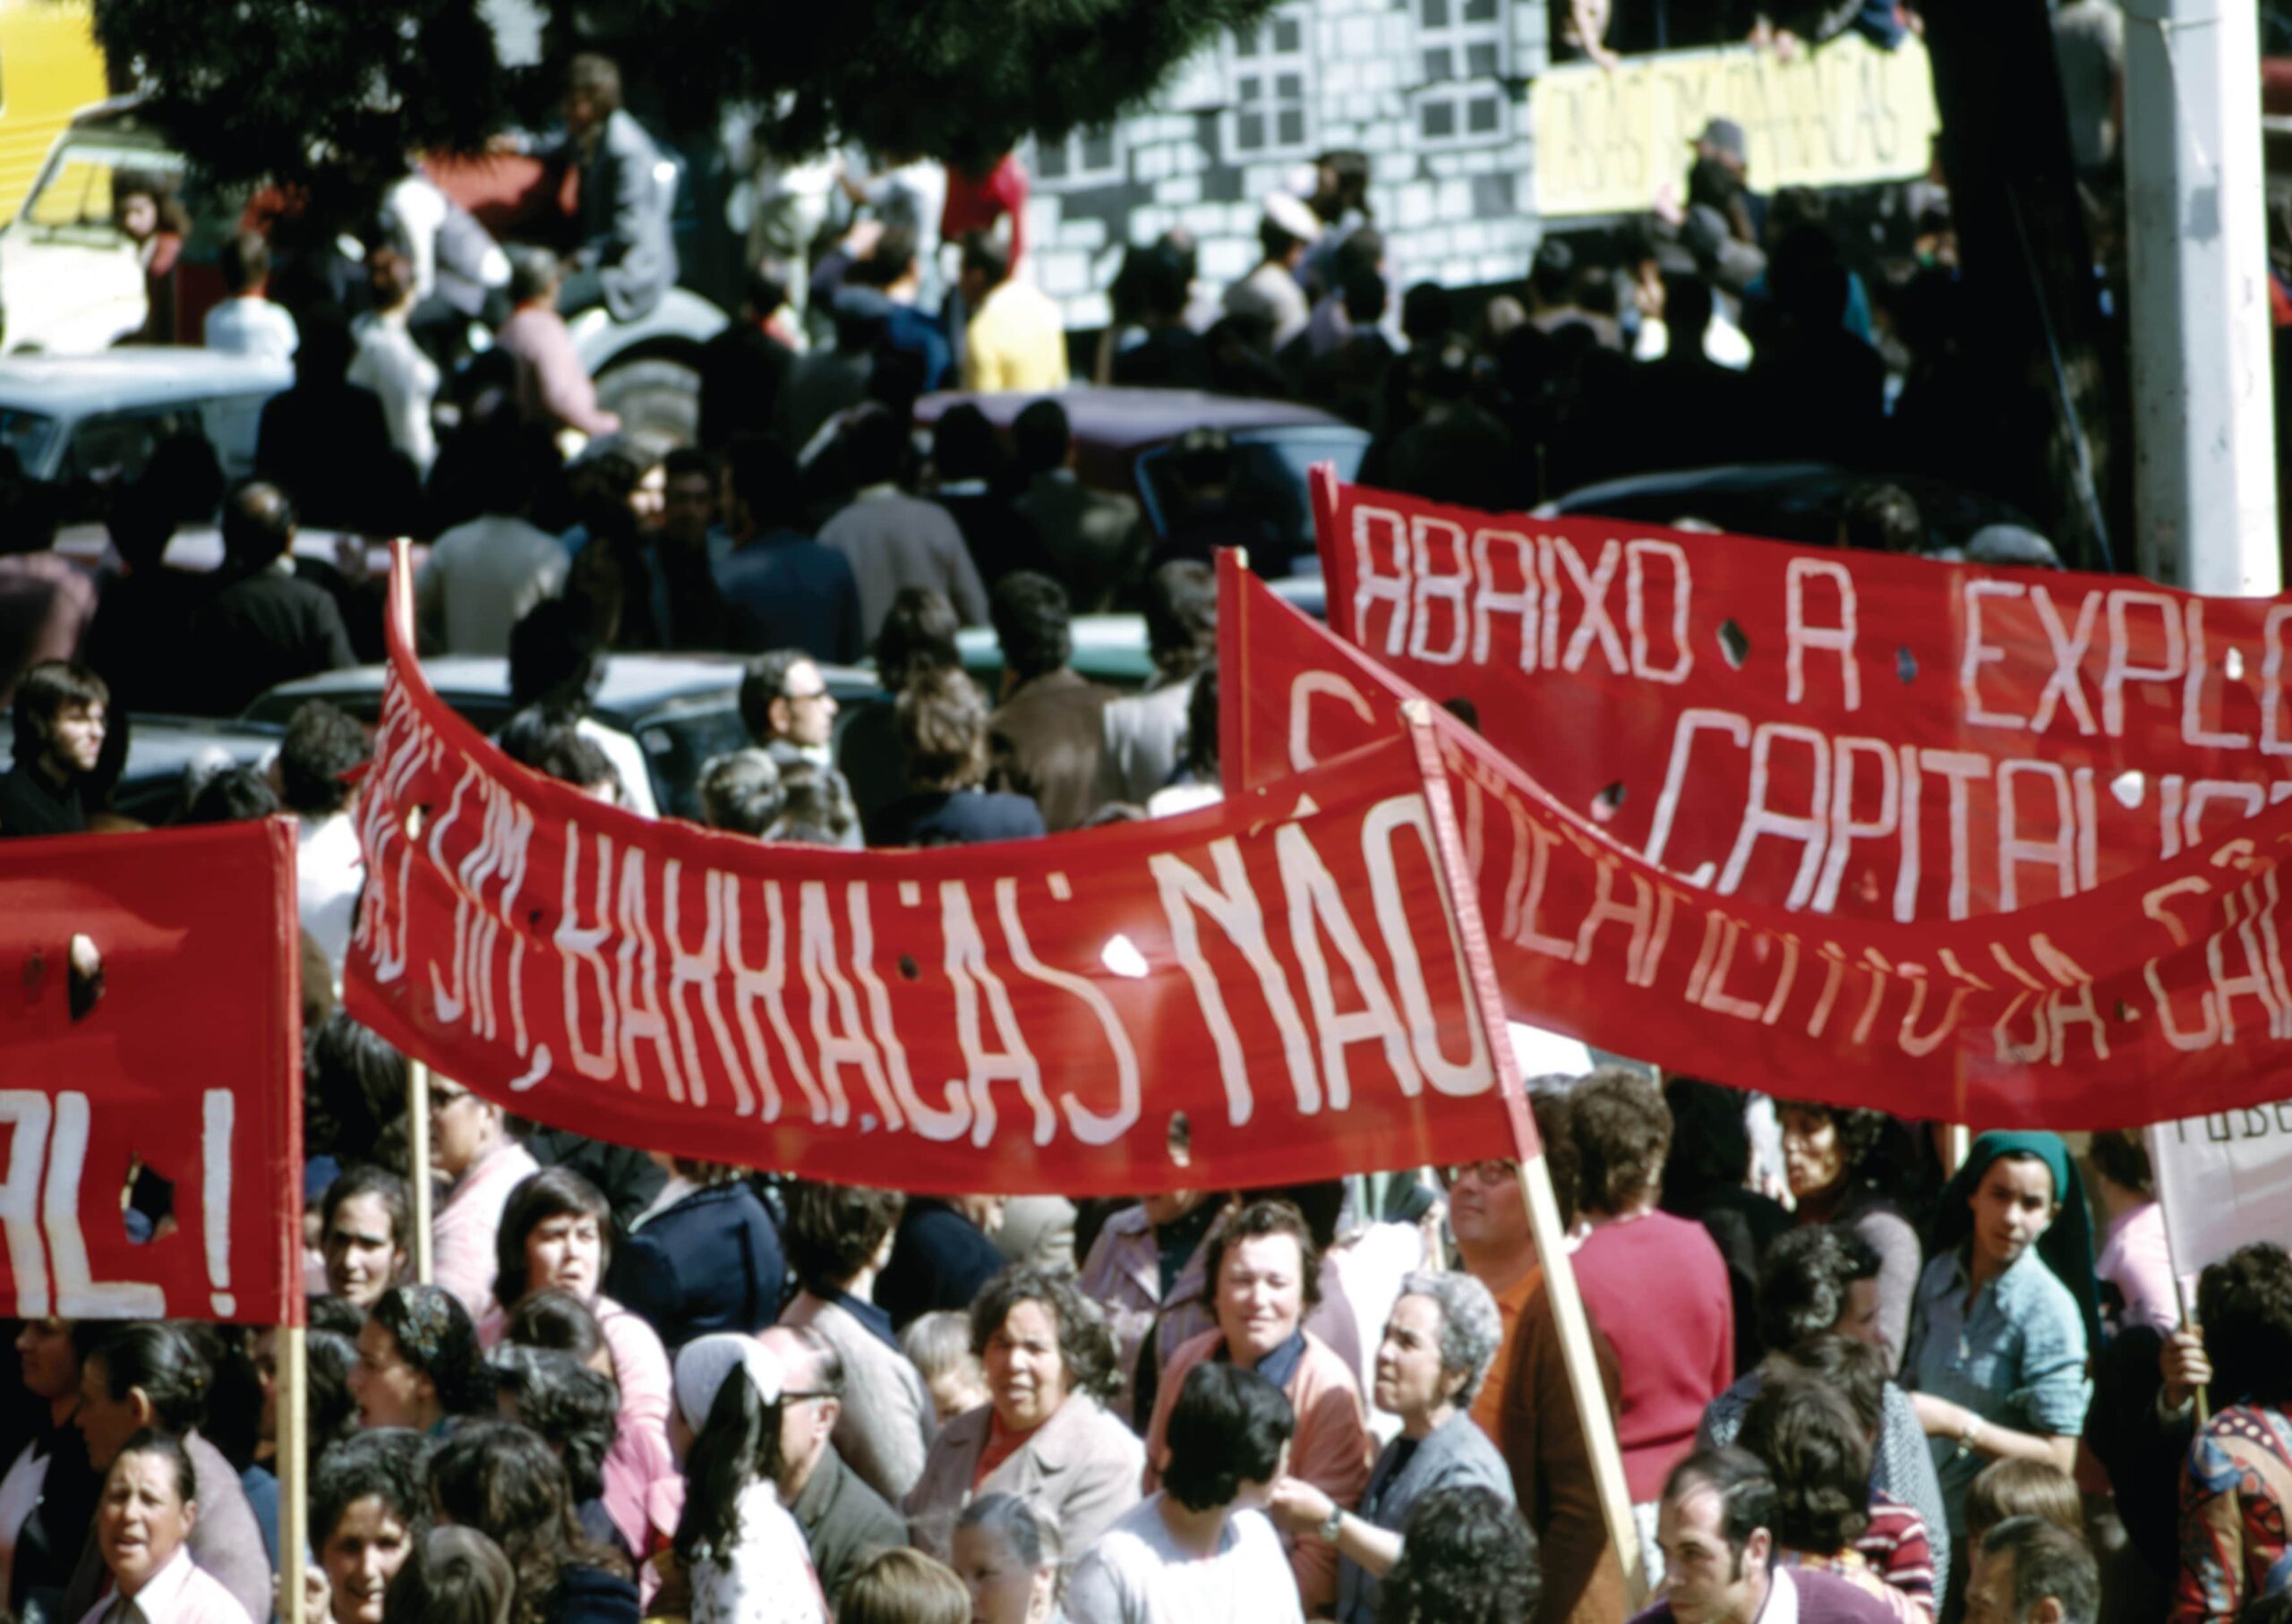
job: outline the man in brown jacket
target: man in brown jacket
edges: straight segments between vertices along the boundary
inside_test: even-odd
[[[990,615],[1005,661],[1000,705],[989,719],[992,787],[1034,797],[1048,831],[1054,833],[1078,828],[1096,808],[1104,733],[1102,713],[1115,693],[1082,677],[1067,666],[1072,654],[1071,615],[1066,590],[1049,577],[1031,571],[1016,571],[997,581],[991,593]]]

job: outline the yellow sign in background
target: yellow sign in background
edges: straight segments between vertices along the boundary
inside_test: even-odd
[[[1545,217],[1645,211],[1666,186],[1683,204],[1693,139],[1711,116],[1732,117],[1747,132],[1750,184],[1760,192],[1792,185],[1834,187],[1908,178],[1926,172],[1939,124],[1927,52],[1914,36],[1889,53],[1850,34],[1784,64],[1772,50],[1739,47],[1628,58],[1612,72],[1585,63],[1552,68],[1531,85],[1536,209]]]
[[[105,61],[92,37],[90,0],[0,0],[0,223],[14,215],[53,143],[76,111],[108,96]]]

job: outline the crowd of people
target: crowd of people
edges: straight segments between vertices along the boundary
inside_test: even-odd
[[[2205,1270],[2185,1327],[2139,1137],[1985,1133],[1947,1169],[1933,1127],[1575,1058],[1531,1090],[1608,1409],[1582,1414],[1518,1166],[1506,1157],[1265,1191],[1181,1190],[1110,1199],[902,1196],[639,1153],[521,1121],[443,1076],[426,1083],[435,1218],[415,1235],[405,1058],[335,1005],[362,875],[351,811],[371,739],[346,712],[316,700],[296,711],[267,764],[187,774],[175,822],[295,818],[305,953],[310,1584],[279,1596],[275,1333],[235,1325],[25,1321],[0,1430],[0,1602],[24,1620],[758,1624],[1187,1624],[1333,1617],[1351,1624],[1613,1624],[1630,1611],[1622,1543],[1595,1483],[1592,1435],[1614,1430],[1652,1617],[1694,1624],[2076,1624],[2292,1617],[2292,1257],[2256,1244]],[[298,380],[265,410],[255,478],[225,489],[213,448],[181,435],[106,499],[114,557],[90,579],[46,553],[47,492],[0,468],[0,671],[13,695],[13,765],[0,780],[0,834],[130,827],[109,802],[137,711],[232,715],[278,682],[380,657],[384,594],[363,561],[298,554],[297,526],[429,537],[414,597],[423,652],[506,656],[512,712],[497,742],[518,764],[649,816],[688,790],[712,825],[772,841],[891,848],[1034,837],[1197,807],[1219,794],[1212,549],[1237,543],[1277,570],[1298,541],[1211,427],[1177,441],[1165,522],[1078,479],[1058,315],[1022,271],[1024,181],[1009,158],[965,174],[896,155],[844,184],[856,214],[799,278],[766,263],[702,365],[697,445],[659,455],[603,409],[569,342],[566,312],[654,298],[676,269],[645,144],[610,64],[584,58],[568,85],[566,122],[584,181],[579,251],[495,252],[418,176],[391,185],[359,275],[281,274],[260,236],[232,243],[210,345],[293,355]],[[1473,310],[1430,282],[1393,301],[1363,158],[1337,152],[1265,208],[1259,263],[1217,291],[1180,233],[1129,250],[1087,375],[1119,384],[1307,399],[1371,431],[1364,478],[1428,497],[1502,509],[1616,473],[1780,455],[1950,474],[2010,496],[2025,471],[2010,444],[1968,449],[1947,209],[1927,198],[1904,274],[1887,282],[1852,263],[1816,193],[1754,194],[1740,127],[1707,125],[1687,196],[1596,253],[1547,241],[1526,284]],[[738,652],[743,747],[667,785],[634,740],[589,714],[613,653]],[[1155,676],[1121,696],[1073,670],[1074,615],[1139,609]],[[1910,495],[1874,483],[1844,504],[1841,545],[1935,551]],[[970,404],[915,432],[919,396],[947,381],[1037,394],[1004,437]],[[176,530],[217,520],[227,563],[210,577],[166,564]],[[964,672],[959,630],[993,627],[1003,671],[992,696]],[[132,1235],[171,1225],[166,1186],[139,1180],[126,1206]],[[829,673],[871,656],[878,692],[843,714]],[[1973,537],[1971,556],[2040,557],[2028,533]],[[143,239],[166,235],[164,199],[138,193]]]

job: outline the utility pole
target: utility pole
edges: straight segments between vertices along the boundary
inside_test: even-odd
[[[2271,596],[2281,590],[2276,492],[2269,269],[2265,232],[2257,10],[2253,0],[2125,0],[2125,167],[2127,196],[2135,467],[2136,561],[2142,575],[2207,594]]]

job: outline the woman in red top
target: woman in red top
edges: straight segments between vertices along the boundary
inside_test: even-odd
[[[158,182],[121,174],[115,182],[114,205],[115,221],[133,246],[146,281],[147,313],[143,327],[125,341],[152,344],[173,344],[177,338],[176,270],[190,222],[184,207]]]

